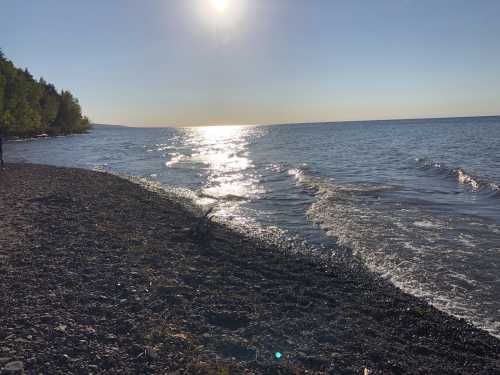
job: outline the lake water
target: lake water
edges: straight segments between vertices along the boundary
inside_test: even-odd
[[[338,243],[349,248],[373,270],[408,292],[425,298],[439,308],[466,319],[500,337],[500,117],[388,121],[246,127],[152,128],[135,128],[96,126],[91,134],[38,140],[9,142],[5,149],[7,161],[25,161],[63,166],[74,166],[142,177],[158,182],[168,189],[175,188],[201,204],[215,205],[218,217],[235,225],[251,224],[263,228],[279,228],[291,236],[298,236],[321,251],[328,252]]]

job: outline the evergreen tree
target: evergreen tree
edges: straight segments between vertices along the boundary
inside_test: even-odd
[[[39,83],[43,90],[42,95],[39,102],[41,115],[42,119],[42,123],[47,125],[48,129],[51,129],[54,121],[59,111],[59,107],[60,99],[57,92],[53,86],[49,84],[41,77]]]
[[[15,67],[11,61],[7,60],[0,48],[0,131],[10,136],[28,137],[43,133],[48,133],[52,135],[78,133],[86,132],[90,127],[90,122],[86,117],[82,116],[81,109],[77,99],[68,91],[57,92],[54,86],[43,79],[36,81],[27,69],[22,70]]]
[[[73,97],[70,92],[62,91],[60,97],[60,102],[58,110],[57,115],[53,124],[52,128],[56,133],[63,134],[68,134],[72,131],[70,130],[78,127],[82,117],[80,107],[77,101]]]

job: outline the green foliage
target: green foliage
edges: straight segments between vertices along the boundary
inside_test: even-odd
[[[75,133],[84,133],[90,129],[90,123],[87,117],[82,116],[81,109],[77,99],[73,97],[71,93],[67,91],[58,92],[53,85],[46,82],[43,78],[37,82],[27,69],[23,70],[16,68],[12,62],[7,60],[0,48],[0,131],[8,136],[28,137],[44,133],[51,135],[63,135]]]

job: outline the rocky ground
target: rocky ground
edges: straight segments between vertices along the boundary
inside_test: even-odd
[[[98,172],[29,165],[9,165],[0,174],[0,367],[3,373],[50,374],[440,374],[500,374],[500,349],[499,340],[459,320],[440,312],[367,272],[354,261],[341,260],[322,264],[303,256],[284,256],[283,252],[213,223],[208,231],[200,230],[200,220],[177,203],[121,178]],[[281,359],[274,358],[277,351],[284,353]]]

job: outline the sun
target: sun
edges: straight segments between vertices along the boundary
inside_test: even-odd
[[[213,6],[219,13],[223,13],[226,9],[228,4],[228,0],[211,0]]]

